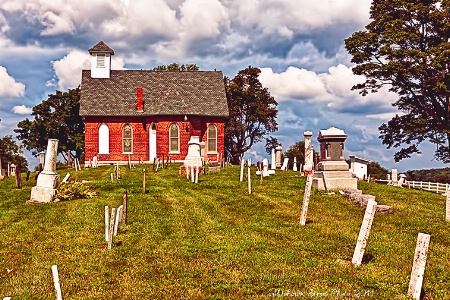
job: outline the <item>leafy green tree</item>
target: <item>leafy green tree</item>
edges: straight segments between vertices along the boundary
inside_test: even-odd
[[[289,161],[292,163],[294,161],[294,157],[296,157],[298,163],[303,164],[305,163],[305,146],[304,141],[299,141],[292,145],[283,153],[283,157],[285,158],[289,158]],[[313,150],[313,152],[314,156],[315,156],[319,155],[317,151]]]
[[[33,155],[37,157],[40,151],[46,150],[48,139],[59,139],[58,153],[67,160],[67,150],[74,151],[79,158],[84,151],[84,124],[79,114],[80,102],[80,88],[70,89],[66,92],[56,91],[56,94],[50,94],[48,99],[32,108],[32,116],[34,116],[34,120],[27,119],[18,123],[17,127],[14,131],[18,134],[17,138],[22,141],[26,149],[31,151]]]
[[[372,178],[381,179],[385,180],[387,178],[387,174],[389,174],[389,170],[383,167],[377,162],[370,162],[367,166],[367,172]]]
[[[225,150],[228,155],[232,157],[233,162],[238,162],[240,155],[248,150],[255,144],[263,140],[268,133],[274,132],[278,129],[276,119],[278,113],[277,106],[278,104],[265,87],[264,89],[258,77],[261,72],[259,68],[249,66],[249,67],[241,71],[232,79],[225,77],[225,84],[228,106],[230,115],[225,124]]]
[[[0,167],[3,169],[7,168],[8,163],[18,165],[19,163],[22,167],[21,170],[25,172],[28,168],[28,162],[25,157],[21,155],[23,153],[22,146],[17,144],[15,140],[13,139],[12,135],[8,135],[1,139],[0,140],[0,153],[2,165]]]
[[[372,21],[366,26],[366,30],[356,32],[344,41],[346,48],[353,57],[351,61],[357,65],[353,69],[354,74],[366,76],[366,82],[353,86],[364,96],[371,92],[377,92],[384,86],[388,86],[390,90],[398,94],[398,100],[393,104],[401,113],[379,127],[381,141],[389,148],[402,148],[393,155],[396,162],[419,152],[418,145],[427,140],[436,145],[435,158],[446,163],[450,162],[450,105],[449,101],[450,85],[449,65],[450,59],[450,0],[422,0],[418,1],[398,0],[373,0],[370,12]]]
[[[277,138],[270,136],[266,138],[265,150],[267,154],[271,154],[273,149],[275,148],[281,144]]]
[[[166,66],[165,65],[161,65],[153,68],[154,71],[198,71],[199,69],[199,67],[195,64],[184,64],[178,65],[177,63],[173,63]]]

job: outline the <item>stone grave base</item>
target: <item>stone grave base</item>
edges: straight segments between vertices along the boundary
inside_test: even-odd
[[[56,194],[56,189],[44,187],[40,187],[36,186],[32,187],[30,200],[29,199],[29,203],[44,203],[53,202],[55,198]]]
[[[347,163],[344,161],[320,161],[318,165],[318,170],[321,171],[349,171],[349,167]]]
[[[348,170],[346,171],[319,171],[315,172],[313,177],[312,188],[320,190],[350,190],[357,189],[357,178],[353,178],[353,174]]]

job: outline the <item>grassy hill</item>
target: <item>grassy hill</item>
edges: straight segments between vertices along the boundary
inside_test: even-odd
[[[239,183],[239,168],[235,166],[207,175],[202,175],[198,184],[191,183],[184,177],[178,176],[178,164],[156,172],[147,172],[147,193],[142,193],[142,168],[152,169],[145,165],[130,169],[121,166],[122,179],[115,183],[110,180],[111,166],[77,172],[70,170],[71,176],[90,181],[84,184],[100,191],[96,198],[45,204],[25,204],[36,181],[24,181],[24,189],[17,190],[12,177],[0,181],[0,298],[10,296],[14,299],[56,299],[50,266],[57,263],[64,299],[266,299],[281,298],[314,299],[383,299],[406,298],[418,232],[430,233],[431,240],[423,287],[426,299],[450,299],[450,247],[449,236],[450,222],[445,222],[445,196],[365,182],[357,183],[365,194],[375,195],[378,203],[394,206],[394,214],[375,216],[366,250],[368,261],[359,267],[349,266],[365,211],[337,193],[332,195],[322,191],[312,191],[306,227],[298,224],[306,179],[293,171],[279,172],[260,183],[259,178],[253,177],[253,192],[248,196],[246,180]],[[108,250],[104,235],[104,206],[117,207],[122,203],[122,194],[126,189],[129,198],[128,223],[116,237],[113,248]]]

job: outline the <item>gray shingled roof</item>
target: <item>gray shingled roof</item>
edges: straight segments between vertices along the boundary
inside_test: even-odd
[[[112,70],[110,78],[90,78],[91,70],[82,70],[82,77],[80,107],[80,115],[85,116],[141,116],[164,115],[191,115],[206,116],[229,117],[228,109],[222,72],[218,71],[185,71],[181,72],[173,71],[125,70]],[[137,102],[137,87],[142,87],[143,91],[144,112],[137,112],[136,106]]]
[[[97,52],[110,53],[113,55],[114,55],[114,51],[107,45],[102,41],[101,41],[88,50],[91,55],[93,52]]]

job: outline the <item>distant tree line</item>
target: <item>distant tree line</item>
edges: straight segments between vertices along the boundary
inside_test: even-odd
[[[442,168],[438,169],[415,170],[413,170],[408,171],[405,173],[407,181],[416,181],[433,182],[446,183],[450,183],[450,168]]]

